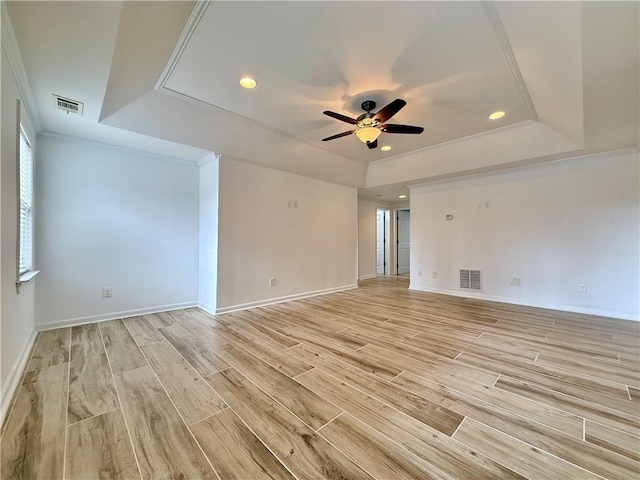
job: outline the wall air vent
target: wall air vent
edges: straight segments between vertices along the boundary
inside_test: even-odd
[[[460,288],[468,290],[482,291],[482,274],[481,270],[459,269],[460,284]]]
[[[84,103],[64,97],[54,94],[53,95],[53,101],[55,107],[64,111],[68,114],[70,113],[82,115],[83,113],[83,109]]]

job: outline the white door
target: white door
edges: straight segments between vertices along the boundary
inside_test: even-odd
[[[377,214],[377,226],[376,249],[376,273],[381,275],[385,275],[385,249],[384,251],[385,244],[384,240],[385,236],[385,231],[384,212],[378,209]]]
[[[398,274],[406,274],[410,273],[410,214],[409,210],[399,210],[397,213],[397,228],[398,240],[397,244],[398,248]]]

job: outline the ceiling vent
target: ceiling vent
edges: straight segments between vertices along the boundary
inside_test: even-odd
[[[83,109],[84,103],[64,97],[54,94],[53,95],[53,99],[55,107],[64,111],[68,114],[70,113],[82,115],[83,113]]]
[[[460,281],[460,288],[468,290],[482,291],[482,273],[480,270],[460,269],[459,273]]]

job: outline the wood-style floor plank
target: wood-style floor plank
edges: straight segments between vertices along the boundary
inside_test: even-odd
[[[27,366],[26,371],[32,371],[37,369],[61,364],[69,362],[69,350],[71,338],[70,336],[71,332],[71,328],[63,328],[59,329],[45,331],[38,333],[37,342],[31,358]]]
[[[227,407],[223,400],[218,396],[202,378],[169,343],[163,341],[148,344],[142,347],[143,352],[169,396],[188,425],[221,411]]]
[[[65,479],[83,479],[98,478],[127,479],[140,478],[140,473],[137,466],[121,410],[117,409],[68,426],[67,434]]]
[[[424,460],[398,445],[383,435],[347,414],[343,414],[319,430],[320,435],[343,452],[346,456],[366,470],[379,478],[414,480],[418,478],[427,480],[438,479],[450,480],[451,477],[440,474],[432,475],[433,467]]]
[[[531,480],[602,478],[608,480],[640,479],[640,322],[636,322],[408,290],[408,278],[381,277],[361,282],[358,289],[219,315],[190,308],[43,332],[38,336],[1,431],[1,478],[242,478],[309,478],[394,480],[398,478],[478,479],[527,478]]]
[[[462,421],[464,416],[428,401],[421,397],[398,387],[373,375],[343,363],[320,352],[315,351],[303,345],[290,348],[290,352],[332,376],[393,407],[447,435],[451,435]]]
[[[383,348],[377,345],[370,344],[360,349],[358,353],[365,358],[378,361],[396,368],[402,371],[406,370],[421,375],[426,375],[434,371],[444,374],[456,375],[465,377],[481,383],[482,385],[489,386],[493,385],[498,378],[500,374],[478,366],[472,366],[459,363],[440,356],[430,355],[425,353],[421,355],[421,359],[409,352],[405,355],[402,348],[385,344]]]
[[[313,367],[284,352],[273,348],[270,344],[243,331],[225,327],[217,330],[231,342],[243,348],[288,376],[293,377],[310,369]]]
[[[123,320],[115,320],[111,321],[106,321],[99,324],[100,331],[102,335],[106,352],[109,359],[110,365],[114,374],[141,367],[146,366],[147,362],[122,321]]]
[[[547,365],[579,374],[598,378],[607,381],[620,383],[621,385],[640,386],[640,369],[634,370],[624,366],[609,363],[605,364],[595,361],[586,363],[576,359],[570,360],[565,358],[561,359],[546,353],[542,353],[536,358],[536,363]]]
[[[449,475],[456,478],[492,479],[497,478],[518,478],[517,474],[464,446],[424,423],[370,396],[321,370],[317,368],[297,377],[298,381],[326,398],[344,410],[432,465],[431,474],[436,477]]]
[[[230,367],[226,362],[215,353],[216,349],[208,344],[200,338],[193,335],[178,324],[159,329],[159,331],[164,337],[202,376],[207,376]]]
[[[522,363],[518,364],[500,362],[484,357],[480,357],[464,352],[456,360],[464,364],[491,369],[496,372],[518,379],[535,383],[553,390],[597,403],[603,406],[610,406],[623,412],[635,415],[640,414],[637,407],[629,399],[625,386],[576,375],[548,367]]]
[[[104,347],[97,323],[88,324],[71,327],[71,346],[83,345],[90,352],[104,351]]]
[[[298,383],[283,373],[232,343],[220,348],[220,355],[239,372],[258,386],[268,394],[287,408],[308,426],[316,430],[324,425],[340,414],[341,410]]]
[[[535,384],[517,380],[502,376],[496,383],[495,387],[538,402],[545,405],[550,405],[557,408],[611,427],[640,437],[640,420],[636,417],[601,406],[597,404],[548,389]]]
[[[627,457],[640,463],[640,437],[634,436],[605,426],[586,419],[585,428],[585,440],[588,442]]]
[[[639,466],[625,458],[564,434],[554,429],[511,413],[497,407],[490,407],[485,403],[459,394],[445,386],[435,384],[426,379],[408,373],[404,373],[392,382],[429,400],[494,428],[583,468],[608,478],[631,478]]]
[[[320,479],[373,478],[318,435],[300,420],[275,402],[266,394],[233,369],[228,369],[205,378],[248,426],[293,474],[299,478]]]
[[[231,314],[226,314],[221,316],[222,318],[229,319],[234,323],[230,327],[237,327],[259,338],[281,350],[297,345],[299,342],[279,333],[272,329],[268,328],[261,324],[253,314],[242,311]]]
[[[152,325],[143,317],[137,316],[139,317],[132,317],[123,319],[123,322],[130,333],[133,339],[138,346],[143,346],[147,344],[164,340],[164,339],[153,325]]]
[[[18,390],[15,404],[0,443],[0,470],[3,478],[39,479],[62,478],[64,461],[64,445],[68,388],[68,364],[60,364],[28,372]]]
[[[191,430],[214,467],[221,480],[245,479],[258,480],[267,479],[278,480],[295,479],[291,474],[253,433],[231,409],[227,409],[190,426]]]
[[[454,435],[454,439],[510,468],[527,478],[534,479],[575,480],[595,480],[603,478],[525,443],[471,419],[466,418]]]
[[[150,367],[146,366],[125,371],[115,375],[116,385],[126,421],[127,422],[143,479],[170,478],[175,479],[198,478],[216,479],[216,475],[190,432],[182,420]]]
[[[74,423],[96,415],[110,411],[119,406],[111,371],[104,348],[100,347],[100,350],[92,351],[83,345],[75,345],[71,349],[70,378],[69,376],[68,424]]]
[[[148,321],[151,325],[157,329],[172,326],[175,322],[167,312],[159,312],[159,313],[143,315],[142,318]]]

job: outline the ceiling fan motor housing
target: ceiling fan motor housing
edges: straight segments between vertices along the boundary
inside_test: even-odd
[[[364,111],[369,112],[375,109],[376,107],[376,103],[375,101],[367,100],[368,101],[364,101],[361,105],[361,107]]]

